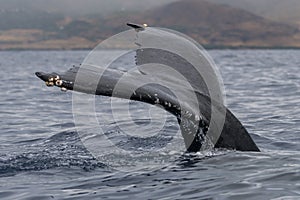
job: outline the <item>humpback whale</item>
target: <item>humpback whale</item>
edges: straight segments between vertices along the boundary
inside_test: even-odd
[[[202,56],[192,50],[191,52],[179,42],[178,45],[184,50],[179,52],[174,51],[170,51],[166,48],[155,48],[152,44],[154,40],[160,43],[166,39],[161,33],[171,34],[175,39],[183,37],[179,33],[163,29],[155,29],[141,25],[129,23],[127,25],[133,28],[132,32],[128,32],[129,35],[134,34],[137,36],[133,42],[137,47],[133,51],[135,54],[136,70],[131,71],[127,71],[106,67],[96,66],[95,62],[84,62],[81,66],[72,68],[63,73],[54,73],[35,72],[36,76],[46,83],[47,86],[56,86],[60,88],[64,91],[71,90],[88,94],[122,98],[146,103],[159,106],[172,114],[177,118],[185,144],[186,148],[188,152],[195,152],[199,151],[208,138],[212,141],[214,148],[223,148],[241,151],[260,151],[244,126],[224,104],[219,98],[220,90],[214,95],[211,88],[217,88],[217,77],[209,65],[200,58]],[[196,42],[185,38],[183,40],[193,46]],[[184,57],[184,53],[192,55],[190,61]],[[197,71],[193,65],[193,62],[200,66]],[[140,41],[142,37],[151,38],[145,41]],[[180,82],[184,79],[188,84]],[[102,59],[98,55],[97,59]],[[218,120],[222,122],[220,126]],[[174,73],[169,71],[173,69]]]

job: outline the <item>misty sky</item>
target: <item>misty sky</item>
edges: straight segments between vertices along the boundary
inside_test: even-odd
[[[63,12],[69,14],[98,14],[105,13],[113,11],[120,11],[124,10],[125,11],[132,10],[147,9],[167,3],[177,1],[175,0],[0,0],[0,9],[25,9],[44,10],[54,12]]]

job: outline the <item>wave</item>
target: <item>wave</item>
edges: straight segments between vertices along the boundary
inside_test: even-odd
[[[35,142],[29,145],[24,144],[27,151],[20,154],[16,152],[8,154],[2,154],[0,161],[0,176],[8,176],[13,175],[19,172],[30,171],[36,171],[57,168],[61,167],[68,168],[74,167],[89,171],[98,168],[106,168],[107,166],[100,162],[90,154],[90,152],[82,145],[79,137],[76,132],[67,132],[61,132],[49,138],[41,140],[36,140],[40,142],[38,143]],[[27,143],[31,143],[31,141]]]
[[[156,136],[145,139],[131,137],[123,142],[118,143],[118,146],[129,151],[134,147],[135,147],[131,154],[121,154],[118,152],[112,152],[109,156],[104,154],[102,159],[95,158],[83,145],[77,132],[73,131],[63,131],[48,138],[31,140],[19,142],[18,145],[22,145],[27,150],[21,153],[17,152],[12,152],[0,155],[0,177],[13,176],[22,172],[48,170],[58,168],[75,168],[86,171],[90,171],[98,169],[105,169],[111,171],[114,169],[120,169],[124,165],[130,163],[134,167],[142,168],[145,166],[166,167],[164,166],[172,164],[184,165],[215,156],[216,155],[220,155],[220,150],[216,153],[210,151],[208,152],[183,154],[179,151],[171,151],[168,153],[159,153],[159,144],[163,144],[169,141],[169,137]],[[150,146],[155,149],[149,150]],[[164,140],[155,144],[159,140]],[[117,137],[113,133],[113,137]]]

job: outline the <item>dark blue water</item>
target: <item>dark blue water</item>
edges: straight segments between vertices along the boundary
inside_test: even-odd
[[[151,145],[152,149],[142,139],[128,143],[124,142],[123,146],[131,144],[139,145],[139,157],[124,155],[115,155],[108,160],[96,160],[82,143],[76,131],[72,111],[72,92],[63,93],[58,88],[48,88],[34,76],[34,71],[57,71],[62,72],[74,64],[80,64],[88,52],[83,51],[59,52],[0,52],[0,94],[0,199],[177,199],[300,199],[300,73],[300,50],[215,50],[209,52],[219,67],[223,77],[227,95],[227,105],[245,125],[262,152],[256,153],[225,151],[214,151],[182,156],[182,150],[179,146],[181,142],[178,138],[178,144],[170,154],[160,154],[155,151],[156,145]],[[161,116],[166,116],[165,135],[177,133],[178,127],[176,120],[162,112],[151,107],[151,116],[143,114],[150,109],[139,103],[133,103],[133,114],[138,125],[143,127],[144,134],[151,136],[159,125]],[[109,102],[109,98],[98,98],[97,113],[102,116],[104,129],[109,133],[118,132],[117,125],[110,121],[106,106]],[[128,130],[134,129],[130,120],[125,118],[119,122]],[[128,165],[128,161],[133,163],[129,170],[121,170],[122,163]],[[125,115],[121,102],[114,107]],[[154,120],[149,123],[149,116]]]

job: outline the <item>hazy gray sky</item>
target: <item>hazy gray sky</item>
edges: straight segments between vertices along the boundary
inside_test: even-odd
[[[99,13],[106,13],[112,11],[131,10],[146,9],[150,8],[171,2],[178,1],[176,0],[0,0],[0,9],[23,9],[21,8],[44,10],[56,12],[64,12],[69,14],[73,13],[74,14],[85,14],[92,13],[90,14]]]

